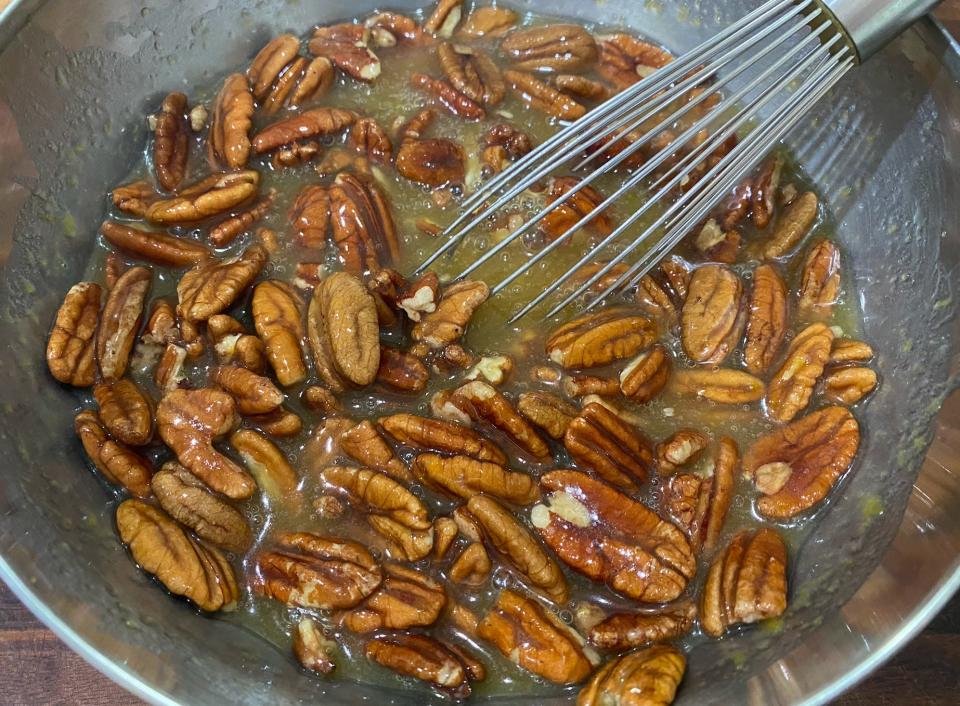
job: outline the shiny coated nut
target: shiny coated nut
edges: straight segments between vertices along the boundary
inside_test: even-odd
[[[856,404],[873,391],[878,383],[877,375],[872,369],[864,367],[848,367],[835,370],[827,374],[823,380],[825,398],[836,403],[851,405]]]
[[[281,385],[289,386],[303,381],[308,374],[303,356],[302,345],[305,335],[302,319],[302,303],[298,295],[285,283],[274,280],[267,280],[257,285],[254,290],[251,302],[251,312],[257,333],[264,344],[267,357]]]
[[[274,410],[280,406],[284,399],[283,393],[274,385],[270,379],[256,374],[244,368],[232,366],[214,368],[211,380],[233,396],[237,404],[237,409],[240,414],[247,415],[265,414]]]
[[[400,259],[399,242],[388,201],[373,181],[364,176],[339,173],[329,191],[332,226],[332,234],[347,272],[358,277],[380,270],[383,264],[391,265]]]
[[[490,292],[489,288],[484,282],[463,280],[445,288],[435,310],[425,314],[419,322],[413,327],[411,335],[415,341],[422,341],[435,351],[459,340],[463,335],[470,320],[477,309],[488,297]]]
[[[254,100],[248,86],[246,78],[241,74],[236,73],[227,77],[215,101],[212,115],[208,146],[209,155],[212,161],[230,169],[239,169],[245,166],[249,158],[251,145],[249,136],[254,110]]]
[[[504,70],[503,77],[515,95],[531,107],[557,119],[569,121],[575,120],[586,114],[586,108],[580,103],[529,73],[512,70]]]
[[[615,414],[600,404],[591,402],[581,409],[580,414],[569,424],[564,437],[564,445],[575,462],[595,472],[605,480],[623,488],[632,488],[645,481],[653,463],[652,450],[649,443],[638,430],[622,420]]]
[[[90,410],[84,410],[77,414],[74,421],[74,429],[83,446],[85,452],[92,463],[110,482],[124,486],[133,496],[146,498],[151,494],[149,485],[152,467],[149,461],[120,443],[110,439],[98,415]]]
[[[539,499],[539,490],[534,479],[525,473],[512,472],[495,463],[476,460],[466,456],[443,457],[433,454],[421,454],[416,457],[411,467],[412,474],[426,486],[466,500],[481,493],[518,505],[526,505]]]
[[[177,188],[185,175],[189,149],[189,136],[186,116],[187,98],[183,93],[173,92],[165,98],[156,119],[153,159],[158,183],[165,190],[170,191]]]
[[[467,120],[478,120],[485,117],[486,113],[482,105],[460,92],[445,80],[439,80],[422,73],[414,73],[411,77],[411,85],[429,95],[452,114]]]
[[[621,372],[619,378],[619,387],[624,396],[641,403],[650,401],[662,391],[668,381],[672,367],[671,359],[666,349],[660,345],[655,345],[632,360]]]
[[[230,443],[241,457],[245,465],[256,480],[261,492],[267,496],[272,503],[278,503],[297,495],[298,477],[283,452],[264,436],[250,429],[239,429],[230,436]]]
[[[343,432],[339,439],[339,443],[341,450],[362,464],[386,474],[399,481],[406,482],[411,480],[412,476],[405,466],[394,454],[392,449],[370,420],[365,420]]]
[[[172,267],[185,267],[194,265],[210,257],[210,249],[200,243],[172,236],[162,232],[148,231],[132,227],[110,220],[102,222],[100,232],[106,241],[123,252],[135,257],[155,264]]]
[[[697,605],[691,601],[669,606],[651,613],[616,613],[605,618],[591,627],[588,632],[588,639],[591,644],[603,649],[621,651],[659,642],[663,642],[681,637],[691,630],[697,615]]]
[[[562,439],[570,423],[578,414],[577,407],[550,393],[538,391],[522,393],[519,397],[517,408],[519,413],[554,439]]]
[[[450,578],[453,582],[472,586],[484,585],[489,577],[492,566],[488,555],[482,544],[472,543],[466,547],[450,567],[449,574]]]
[[[598,72],[620,90],[625,89],[651,73],[656,69],[661,68],[672,60],[671,55],[659,47],[624,33],[617,33],[600,38],[599,49]]]
[[[386,346],[381,346],[380,355],[380,362],[377,372],[376,381],[401,392],[421,392],[425,389],[430,377],[429,370],[420,359],[408,353]]]
[[[567,369],[596,367],[631,357],[653,342],[656,336],[656,327],[646,318],[621,309],[608,309],[598,313],[588,314],[578,318],[556,329],[547,339],[546,352],[551,360]]]
[[[799,290],[799,301],[798,305],[801,315],[808,317],[820,317],[829,316],[839,298],[841,279],[840,254],[836,245],[831,241],[823,239],[817,241],[810,249],[804,261]]]
[[[379,588],[356,607],[343,614],[343,625],[355,633],[366,633],[384,629],[403,629],[431,625],[438,619],[446,603],[446,594],[441,584],[418,571],[396,564],[385,564],[383,568],[383,580]]]
[[[93,393],[98,405],[102,422],[112,436],[122,443],[134,446],[141,446],[147,444],[152,436],[153,421],[151,404],[135,383],[128,379],[122,379],[117,381],[100,383],[94,387]]]
[[[668,475],[676,471],[677,467],[682,466],[692,461],[707,447],[709,440],[706,435],[698,431],[690,429],[681,429],[673,434],[657,446],[656,455],[658,471],[660,475]]]
[[[517,69],[524,70],[537,70],[568,71],[577,70],[588,66],[596,59],[598,51],[596,43],[591,35],[581,26],[570,24],[552,24],[513,31],[502,40],[500,47],[502,52],[511,59]]]
[[[791,342],[784,361],[768,384],[766,401],[767,410],[770,416],[777,421],[786,422],[791,420],[807,406],[830,355],[834,335],[831,329],[824,324],[818,323],[809,326],[799,333]]]
[[[656,645],[615,658],[598,670],[578,695],[577,706],[605,706],[609,704],[634,704],[638,706],[666,706],[672,703],[685,671],[686,659],[680,651],[671,645]]]
[[[99,285],[89,282],[82,282],[71,287],[59,309],[47,343],[46,356],[48,368],[55,379],[61,382],[79,387],[85,387],[94,383],[96,373],[94,340],[97,328],[102,291]]]
[[[325,637],[321,629],[312,618],[306,617],[300,619],[294,632],[292,645],[294,653],[298,661],[304,668],[323,674],[329,674],[334,671],[336,665],[333,658],[336,648],[336,642]]]
[[[195,323],[205,320],[228,309],[260,272],[267,261],[268,257],[266,250],[260,245],[250,245],[240,256],[226,260],[211,260],[195,267],[184,274],[177,286],[178,300],[178,315],[187,321]]]
[[[437,58],[446,77],[452,87],[475,103],[494,105],[503,100],[506,87],[502,76],[491,58],[482,49],[462,47],[442,41],[437,48]]]
[[[214,174],[188,187],[180,189],[175,196],[154,201],[147,207],[144,216],[150,223],[167,226],[194,222],[225,213],[256,195],[259,187],[260,176],[258,172],[250,170]]]
[[[492,462],[504,466],[507,462],[507,457],[495,444],[465,426],[451,422],[402,413],[386,417],[380,418],[379,423],[389,434],[402,444],[417,448],[431,450],[446,454],[468,456],[479,460]]]
[[[476,7],[467,18],[458,33],[469,38],[491,37],[500,36],[510,30],[516,24],[516,13],[508,7]]]
[[[335,108],[314,108],[271,124],[263,128],[253,139],[252,146],[255,154],[267,153],[295,142],[338,133],[354,123],[356,116],[353,112]]]
[[[464,699],[470,695],[469,672],[461,657],[447,646],[425,635],[409,634],[400,634],[375,638],[367,643],[364,652],[367,659],[407,677],[412,677],[428,683],[457,700]]]
[[[325,57],[346,74],[357,80],[368,82],[377,78],[381,72],[381,64],[379,58],[368,47],[370,31],[362,25],[349,23],[339,24],[317,28],[308,44],[309,51],[314,55]]]
[[[764,264],[755,269],[753,279],[753,289],[749,300],[744,349],[744,361],[747,372],[756,375],[762,375],[767,371],[779,351],[786,333],[787,307],[787,293],[786,286],[778,272],[772,265]]]
[[[682,341],[684,350],[691,359],[699,363],[721,364],[739,343],[742,319],[741,314],[742,285],[740,279],[733,271],[722,265],[705,265],[695,270],[690,282],[688,294],[681,313]]]
[[[764,397],[764,384],[760,379],[742,371],[722,368],[721,369],[685,370],[675,371],[671,381],[672,391],[685,396],[693,396],[724,404],[743,404],[757,401]]]
[[[549,447],[536,430],[518,413],[509,400],[492,386],[484,382],[477,380],[465,384],[455,390],[450,399],[450,404],[468,415],[476,421],[485,421],[500,430],[519,447],[538,459],[547,459],[550,455]]]
[[[152,281],[152,274],[149,269],[142,267],[134,267],[127,271],[120,277],[108,296],[101,314],[96,337],[96,350],[97,360],[102,378],[109,381],[121,378],[126,372],[132,350],[143,319],[145,299]]]
[[[771,259],[781,258],[789,254],[800,240],[808,233],[817,217],[818,207],[818,200],[815,194],[811,192],[806,192],[789,204],[779,216],[770,239],[763,248],[763,253],[766,258]]]

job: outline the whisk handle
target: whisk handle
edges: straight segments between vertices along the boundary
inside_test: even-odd
[[[881,48],[915,21],[930,11],[939,4],[940,0],[819,0],[831,12],[842,27],[858,54],[861,62]]]

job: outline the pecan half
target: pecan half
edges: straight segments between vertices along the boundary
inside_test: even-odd
[[[604,479],[622,488],[632,488],[645,481],[654,462],[650,444],[636,428],[628,424],[602,405],[592,402],[582,408],[579,415],[569,425],[564,436],[564,445],[574,461],[595,472]]]
[[[742,532],[734,537],[721,555],[716,558],[710,568],[701,598],[700,621],[702,629],[709,635],[719,638],[731,625],[752,623],[781,615],[786,608],[787,581],[786,576],[786,547],[780,535],[772,529],[764,528],[754,532]]]
[[[596,209],[605,199],[597,190],[590,186],[584,186],[562,203],[556,204],[541,222],[539,227],[550,241],[558,239],[582,219],[595,211],[598,212],[583,225],[590,232],[598,236],[610,235],[615,225],[607,212]],[[547,200],[549,204],[555,204],[582,181],[575,177],[556,177],[550,180],[547,192]]]
[[[424,635],[402,634],[375,638],[367,643],[364,650],[367,659],[401,674],[427,682],[457,700],[466,699],[471,693],[469,678],[471,674],[462,657],[444,644]]]
[[[161,392],[167,393],[178,388],[186,377],[182,370],[188,353],[184,348],[173,343],[168,343],[154,371],[154,382]]]
[[[336,108],[322,107],[307,110],[264,127],[252,140],[252,149],[255,154],[267,153],[295,142],[338,133],[353,124],[357,115],[351,111]]]
[[[617,33],[599,38],[599,58],[597,66],[597,72],[620,90],[627,88],[672,61],[672,55],[659,47],[624,33]]]
[[[642,277],[638,284],[636,295],[636,301],[643,311],[666,324],[671,328],[675,327],[679,319],[679,311],[673,297],[666,287],[651,275],[647,274]]]
[[[130,256],[160,265],[179,268],[194,265],[210,257],[210,250],[205,245],[166,234],[162,232],[148,231],[127,226],[114,221],[103,221],[99,231],[109,243]]]
[[[300,619],[294,632],[292,647],[296,658],[303,667],[322,674],[329,674],[334,671],[336,665],[333,659],[333,655],[336,650],[336,642],[325,637],[321,629],[312,618],[305,617]]]
[[[767,387],[766,405],[768,413],[773,419],[782,422],[790,421],[807,406],[830,355],[834,334],[829,327],[821,323],[815,323],[807,327],[792,340],[786,354],[786,358],[771,380]]]
[[[552,471],[541,477],[541,486],[547,495],[544,504],[535,506],[531,513],[531,521],[546,542],[567,565],[592,579],[604,582],[614,590],[636,600],[653,603],[669,602],[679,597],[696,571],[696,561],[689,542],[676,526],[660,518],[642,504],[585,474],[572,471]]]
[[[614,91],[603,83],[582,76],[570,74],[559,74],[552,77],[552,84],[561,91],[569,95],[588,100],[602,101],[606,100],[614,95]]]
[[[229,169],[242,169],[249,159],[251,146],[249,136],[254,110],[254,98],[250,91],[246,78],[241,74],[235,73],[227,77],[214,103],[208,140],[208,153],[211,161]]]
[[[739,457],[737,446],[731,438],[721,438],[714,455],[712,476],[705,478],[691,474],[681,474],[671,478],[664,492],[664,505],[676,521],[688,533],[694,552],[702,548],[709,552],[715,547],[726,518],[732,498],[735,470]]]
[[[595,313],[586,314],[554,330],[546,341],[546,353],[552,361],[566,368],[586,368],[604,365],[614,361],[630,358],[652,343],[656,337],[656,326],[644,317],[619,308],[612,308]]]
[[[85,452],[92,463],[110,482],[123,486],[132,494],[138,497],[147,497],[151,494],[149,485],[152,469],[150,462],[121,443],[110,439],[99,416],[91,410],[85,410],[77,414],[74,421],[74,429],[83,446]]]
[[[442,42],[437,46],[437,58],[446,77],[452,87],[475,103],[490,105],[496,105],[504,98],[506,86],[500,71],[487,53],[478,48],[473,48]]]
[[[232,242],[241,233],[249,229],[251,225],[263,218],[268,213],[276,198],[275,190],[270,190],[265,196],[246,209],[227,218],[211,228],[208,235],[210,242],[217,247],[224,247]]]
[[[346,270],[360,278],[366,271],[372,273],[380,270],[383,264],[390,265],[399,261],[400,255],[398,238],[388,202],[383,194],[370,179],[341,172],[336,178],[329,190],[332,232]]]
[[[393,437],[402,444],[416,448],[427,449],[446,454],[469,456],[481,461],[487,461],[503,466],[507,464],[507,457],[495,444],[465,426],[451,422],[402,413],[378,419],[379,424]]]
[[[213,447],[213,440],[230,432],[238,421],[233,398],[223,392],[210,389],[187,390],[177,389],[165,395],[158,406],[156,415],[158,432],[161,438],[177,456],[178,461],[211,488],[233,499],[244,499],[250,497],[256,489],[256,482],[238,465]]]
[[[775,199],[779,186],[783,161],[778,155],[767,159],[754,179],[751,192],[752,214],[753,224],[759,229],[765,229],[771,220],[775,204]]]
[[[257,334],[263,342],[267,357],[281,385],[288,386],[304,381],[307,375],[306,365],[303,358],[302,343],[305,336],[301,313],[302,303],[295,291],[286,283],[275,280],[267,280],[260,283],[254,288],[251,304],[251,311]]]
[[[96,345],[94,340],[97,330],[102,292],[100,285],[90,282],[81,282],[70,288],[57,312],[54,324],[49,336],[46,351],[47,366],[54,378],[63,383],[79,387],[86,387],[94,383],[96,371],[95,358]]]
[[[583,116],[586,112],[586,108],[574,99],[527,72],[512,70],[503,70],[503,77],[516,96],[533,108],[560,120],[573,121]]]
[[[534,601],[512,590],[503,590],[498,597],[496,603],[478,624],[478,635],[492,644],[504,655],[519,666],[553,682],[563,684],[581,682],[591,673],[592,665],[582,650],[582,638],[550,612]]]
[[[873,391],[878,383],[877,373],[866,367],[854,366],[835,370],[827,374],[824,378],[824,397],[831,402],[850,405],[856,404]]]
[[[424,390],[429,380],[429,371],[422,361],[411,354],[386,346],[381,346],[380,357],[380,362],[376,378],[377,382],[381,383],[401,392],[420,392]]]
[[[299,479],[282,451],[260,433],[249,429],[239,429],[231,434],[229,441],[240,456],[250,473],[254,476],[261,491],[273,504],[297,496]]]
[[[253,539],[252,532],[243,514],[213,493],[197,478],[177,462],[168,462],[151,478],[151,487],[161,507],[172,517],[196,533],[201,539],[231,552],[242,553],[251,546]]]
[[[818,209],[818,198],[813,192],[805,192],[789,204],[779,216],[770,239],[763,247],[763,256],[769,259],[781,258],[788,254],[795,246],[809,231],[816,220]]]
[[[709,444],[709,439],[704,433],[691,429],[681,429],[659,444],[656,451],[658,474],[667,475],[674,473],[678,468],[694,460]]]
[[[257,100],[261,100],[268,95],[273,84],[279,75],[298,54],[300,47],[300,40],[292,34],[283,34],[274,38],[265,45],[254,58],[246,73],[254,96]]]
[[[482,381],[477,380],[467,383],[456,389],[450,398],[449,403],[477,421],[485,421],[502,432],[518,446],[538,459],[547,459],[550,455],[550,449],[534,428],[522,417],[516,411],[510,401],[492,386]]]
[[[477,309],[489,297],[490,289],[484,282],[478,281],[463,280],[445,288],[435,310],[427,313],[416,323],[411,332],[413,340],[425,343],[434,350],[443,348],[459,340],[463,335],[470,320]]]
[[[860,436],[858,423],[847,409],[831,405],[800,418],[756,440],[745,453],[743,464],[744,474],[755,479],[760,468],[770,463],[786,463],[790,468],[789,477],[780,491],[757,500],[757,508],[765,516],[778,519],[793,517],[822,501],[837,481],[850,467],[859,447]]]
[[[838,301],[841,282],[840,255],[838,248],[831,240],[822,239],[815,242],[810,249],[804,261],[799,290],[799,311],[801,316],[809,317],[825,317],[831,315],[834,304]]]
[[[350,501],[366,511],[366,519],[374,529],[396,545],[400,558],[410,561],[416,561],[426,556],[433,547],[433,528],[426,509],[422,502],[402,485],[384,474],[369,470],[335,466],[323,470],[320,475],[325,484],[345,494]]]
[[[534,479],[528,474],[510,471],[500,465],[491,462],[481,461],[465,456],[444,457],[433,454],[421,454],[416,457],[411,467],[412,474],[422,483],[432,489],[466,500],[481,493],[518,505],[525,505],[536,501],[541,495]]]
[[[185,596],[203,611],[233,610],[240,594],[234,573],[225,557],[217,549],[206,546],[193,538],[163,511],[136,499],[129,499],[120,504],[116,512],[116,523],[121,539],[128,547],[134,560],[141,568],[155,576],[172,594]]]
[[[435,119],[435,110],[429,107],[418,113],[404,128],[401,133],[401,142],[396,159],[396,169],[400,175],[412,181],[433,187],[462,184],[465,178],[466,153],[459,143],[443,138],[424,138],[423,135]]]
[[[455,520],[449,517],[439,517],[434,522],[434,558],[441,559],[444,557],[458,535],[458,529]]]
[[[694,242],[696,248],[706,260],[723,263],[731,264],[736,261],[742,238],[739,232],[735,230],[725,231],[721,228],[715,219],[710,218],[700,230]]]
[[[688,294],[681,312],[681,338],[684,350],[691,359],[699,363],[721,364],[738,344],[744,318],[741,313],[742,285],[739,277],[726,266],[710,264],[697,268],[691,277]]]
[[[519,397],[517,406],[518,412],[538,427],[546,431],[548,435],[555,439],[562,439],[569,425],[578,414],[577,408],[559,397],[547,392],[535,391],[522,393]]]
[[[778,353],[786,333],[787,303],[786,284],[772,265],[764,264],[755,269],[753,279],[753,289],[749,300],[744,349],[744,361],[747,371],[755,375],[761,375],[765,373]]]
[[[357,151],[372,161],[388,165],[392,160],[392,144],[385,130],[372,118],[362,118],[355,122],[349,134],[348,143]]]
[[[489,577],[492,566],[488,555],[482,544],[472,543],[466,547],[450,567],[449,576],[451,581],[471,586],[479,586],[484,584]]]
[[[264,113],[271,116],[283,108],[292,108],[323,96],[331,87],[336,76],[334,65],[330,59],[321,56],[310,60],[303,57],[297,57],[290,62],[276,78],[268,95],[262,99],[261,107]]]
[[[342,623],[350,630],[357,633],[366,633],[382,629],[407,629],[413,627],[432,625],[439,617],[446,603],[446,594],[441,584],[418,571],[396,564],[384,564],[383,569],[383,580],[379,588],[356,607],[344,614]]]
[[[371,82],[381,74],[381,64],[379,58],[367,47],[371,31],[363,25],[342,23],[330,26],[317,28],[308,44],[308,49],[313,55],[326,57],[338,68],[353,78],[365,82]]]
[[[212,371],[211,380],[221,387],[233,396],[237,404],[237,410],[240,414],[247,415],[265,414],[276,409],[282,404],[284,397],[283,393],[274,385],[270,379],[259,375],[245,368],[233,366],[222,366],[216,368]]]
[[[357,605],[380,586],[383,571],[368,551],[361,544],[345,539],[324,537],[306,532],[280,534],[273,549],[259,552],[255,557],[254,590],[291,606],[318,609],[348,609]]]
[[[360,280],[345,271],[333,274],[315,288],[308,310],[307,331],[317,371],[323,381],[336,393],[345,389],[344,379],[356,385],[364,386],[375,380],[380,363],[379,329],[375,301]]]
[[[690,600],[655,612],[645,613],[616,613],[603,619],[589,629],[588,639],[591,644],[604,649],[619,651],[635,648],[653,643],[669,641],[681,637],[690,631],[697,616],[697,605]]]
[[[115,381],[99,383],[94,388],[93,393],[99,407],[101,420],[112,436],[122,443],[134,446],[146,445],[152,437],[152,406],[142,391],[129,378]]]
[[[152,271],[143,267],[134,267],[123,274],[109,293],[102,312],[96,338],[96,356],[101,375],[104,380],[110,381],[120,379],[126,371],[133,346],[136,341],[143,318],[144,302],[152,281]]]
[[[423,29],[427,32],[442,37],[451,37],[462,15],[462,0],[438,0],[437,4],[433,11],[423,24]]]
[[[341,433],[338,442],[341,450],[348,455],[366,466],[386,474],[399,481],[405,482],[411,480],[412,476],[405,466],[394,454],[392,449],[371,421],[365,420]]]
[[[186,117],[187,97],[183,93],[175,92],[169,94],[164,100],[156,120],[153,157],[157,180],[163,190],[171,191],[177,188],[185,175],[189,150],[189,135]]]
[[[453,115],[469,120],[479,120],[485,117],[486,113],[481,104],[473,100],[456,89],[447,81],[435,79],[423,73],[414,73],[411,77],[411,85],[415,88],[419,89],[431,96]]]
[[[492,37],[501,36],[514,27],[517,17],[515,12],[509,8],[488,6],[475,8],[468,16],[458,34],[471,38]]]
[[[162,345],[177,341],[180,336],[176,320],[176,315],[173,307],[167,299],[163,298],[153,299],[141,339],[143,343],[151,345]]]
[[[591,35],[581,25],[567,24],[551,24],[513,31],[502,40],[500,47],[502,53],[512,60],[516,68],[521,70],[550,71],[571,71],[585,68],[594,62],[598,54],[597,44]]]
[[[669,379],[672,368],[672,361],[665,347],[659,344],[642,353],[629,363],[621,372],[619,378],[619,388],[623,395],[641,403],[650,401],[662,391]]]
[[[867,343],[853,339],[841,338],[835,338],[833,344],[829,361],[830,364],[859,363],[867,362],[872,359],[874,354],[872,349]]]
[[[595,673],[578,695],[577,706],[604,706],[608,704],[634,704],[646,706],[666,706],[672,703],[685,671],[686,660],[682,652],[670,645],[662,644],[633,652],[611,660]]]
[[[670,383],[672,391],[680,395],[697,397],[724,404],[743,404],[757,401],[763,398],[765,390],[762,380],[743,371],[722,368],[718,369],[688,370],[675,370]]]
[[[191,223],[224,213],[253,197],[258,191],[260,179],[259,173],[252,170],[214,174],[188,187],[181,189],[176,196],[153,201],[147,208],[144,217],[151,223],[161,225],[176,225],[186,223]]]
[[[300,245],[307,248],[321,249],[327,245],[327,233],[330,221],[330,206],[329,191],[326,186],[318,185],[307,185],[299,192],[289,212],[289,221]]]

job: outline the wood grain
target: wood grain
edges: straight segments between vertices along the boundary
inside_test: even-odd
[[[4,585],[0,584],[0,704],[23,705],[69,704],[79,706],[125,706],[143,703],[88,665],[32,616]],[[960,595],[948,606],[925,630],[897,655],[862,683],[837,701],[838,706],[952,706],[960,702]],[[955,36],[960,37],[960,0],[948,0],[936,12]],[[11,0],[0,0],[1,11]]]

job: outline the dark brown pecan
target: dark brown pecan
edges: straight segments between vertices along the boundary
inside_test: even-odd
[[[665,347],[656,345],[635,358],[621,372],[619,378],[619,390],[626,396],[638,402],[647,402],[657,396],[664,388],[669,378],[672,367],[672,361]]]
[[[153,159],[158,183],[164,190],[171,191],[177,188],[185,175],[189,150],[189,135],[186,117],[187,97],[183,93],[175,92],[168,95],[162,103],[160,112],[157,116],[154,142]]]
[[[586,112],[586,108],[574,99],[549,85],[532,74],[522,71],[504,70],[503,77],[515,94],[523,101],[532,107],[560,120],[573,121],[583,116]]]
[[[346,270],[360,278],[365,272],[375,272],[400,260],[399,242],[388,201],[376,185],[368,178],[344,173],[340,173],[329,190],[332,232]]]
[[[577,408],[559,397],[547,392],[535,391],[522,393],[519,397],[517,406],[518,412],[534,424],[545,431],[554,439],[562,439],[569,425],[578,414]]]
[[[547,202],[554,205],[540,224],[540,228],[550,241],[558,239],[584,218],[596,211],[595,215],[586,222],[583,227],[596,236],[605,236],[610,234],[614,227],[613,221],[607,212],[598,210],[605,197],[591,186],[583,186],[574,194],[561,203],[558,203],[566,194],[578,186],[581,180],[575,177],[555,177],[549,183],[547,193]]]
[[[102,291],[99,285],[91,282],[79,282],[68,291],[58,311],[47,343],[46,358],[48,367],[54,378],[63,383],[79,387],[86,387],[93,384],[96,372],[95,355],[96,347],[95,343]]]
[[[617,33],[611,35],[600,37],[597,71],[621,91],[672,61],[672,55],[659,47],[624,33]]]
[[[350,132],[348,141],[353,148],[372,161],[388,165],[392,159],[392,144],[385,130],[372,118],[361,118],[355,122]]]
[[[710,568],[701,598],[700,621],[702,629],[709,635],[719,638],[731,625],[752,623],[781,615],[786,608],[787,581],[786,576],[787,557],[785,544],[777,532],[771,529],[764,528],[753,532],[742,532],[734,537],[724,551],[714,561]]]
[[[432,625],[439,617],[446,603],[446,594],[441,584],[418,571],[396,564],[385,564],[383,568],[383,580],[379,588],[360,604],[343,615],[343,624],[354,633],[367,633],[383,629],[403,629]]]
[[[304,111],[294,116],[280,120],[265,127],[253,138],[252,147],[255,154],[262,154],[299,141],[326,135],[335,134],[352,125],[356,119],[356,114],[351,111],[335,108],[323,107]]]
[[[416,457],[411,467],[412,474],[427,487],[466,500],[481,493],[518,505],[530,504],[539,498],[539,492],[535,480],[528,474],[510,471],[498,464],[478,460],[465,456],[445,457],[433,454],[421,454]]]
[[[841,281],[840,254],[838,249],[832,241],[821,239],[813,244],[804,261],[799,290],[799,314],[808,318],[820,318],[829,316],[839,298]]]
[[[531,522],[546,542],[570,567],[594,580],[602,581],[616,591],[636,600],[651,603],[669,602],[679,597],[696,571],[696,560],[689,542],[677,527],[659,517],[640,503],[583,473],[571,471],[552,471],[541,477],[541,486],[546,495],[544,504],[535,506],[531,513]]]
[[[397,153],[396,167],[399,174],[412,181],[434,187],[462,184],[465,178],[466,153],[459,143],[443,138],[424,138],[423,135],[435,119],[435,111],[431,108],[427,108],[416,115],[402,130],[400,148]]]
[[[203,611],[233,610],[240,594],[233,569],[219,550],[205,545],[192,537],[163,511],[136,499],[129,499],[120,504],[116,512],[116,523],[122,541],[127,545],[134,560],[142,569],[155,576],[172,594],[185,596]]]
[[[632,488],[645,480],[654,463],[651,446],[638,430],[625,422],[605,407],[592,401],[581,409],[580,413],[569,425],[564,436],[564,445],[574,461],[595,472],[606,480],[620,487]]]
[[[495,444],[468,428],[460,424],[403,413],[381,418],[378,423],[390,434],[402,444],[416,448],[428,449],[447,454],[470,456],[479,460],[492,462],[504,466],[507,462],[507,457]]]
[[[449,399],[449,403],[476,421],[484,421],[501,431],[522,449],[538,459],[543,460],[550,458],[550,449],[534,428],[522,417],[517,412],[510,401],[493,387],[485,382],[477,380],[465,384],[455,390]]]
[[[582,316],[554,330],[546,341],[546,353],[552,361],[566,368],[586,368],[604,365],[614,361],[630,358],[654,341],[656,337],[656,326],[644,317],[623,309],[613,308]]]
[[[246,73],[254,96],[257,100],[261,100],[268,95],[274,82],[291,61],[295,60],[300,48],[300,40],[292,34],[284,34],[276,37],[266,44],[254,58]]]
[[[481,104],[473,100],[457,90],[448,81],[435,79],[425,74],[415,72],[411,77],[411,85],[431,96],[453,115],[469,120],[479,120],[485,117],[486,113]]]
[[[284,282],[276,280],[267,280],[258,284],[254,289],[251,301],[251,313],[257,334],[263,342],[267,357],[281,385],[289,386],[306,380],[307,371],[302,348],[305,335],[302,317],[303,304],[296,292]]]
[[[130,256],[164,266],[181,268],[194,265],[210,257],[210,250],[205,245],[161,232],[149,231],[127,226],[114,221],[104,221],[100,228],[100,232],[109,243]]]
[[[361,544],[345,539],[324,537],[314,534],[301,532],[280,534],[271,550],[262,551],[253,558],[256,567],[254,590],[291,606],[316,609],[348,609],[357,605],[380,586],[383,571],[367,550]]]
[[[96,338],[96,348],[97,360],[102,378],[107,381],[116,380],[122,377],[126,371],[133,346],[136,341],[143,318],[145,298],[152,282],[152,271],[143,267],[134,267],[123,274],[109,293],[102,312]]]
[[[755,375],[761,375],[765,373],[778,353],[786,332],[787,304],[786,286],[776,269],[771,265],[765,264],[755,268],[753,280],[753,288],[748,306],[748,314],[744,347],[744,361],[747,371]]]
[[[655,612],[641,613],[616,613],[605,618],[590,628],[588,638],[590,643],[603,649],[619,651],[631,649],[653,643],[668,641],[681,637],[691,630],[697,615],[697,606],[693,601],[687,601]]]
[[[592,36],[580,25],[568,24],[551,24],[513,31],[502,40],[500,47],[502,52],[513,61],[517,69],[539,71],[569,71],[582,69],[592,64],[597,57],[598,52],[596,43]]]
[[[215,101],[208,140],[208,153],[211,161],[230,169],[240,169],[245,166],[249,158],[251,146],[249,136],[254,110],[254,99],[249,89],[246,78],[242,74],[236,73],[228,76]]]
[[[476,103],[491,105],[495,105],[502,101],[506,88],[502,75],[489,55],[480,49],[451,44],[447,42],[441,42],[437,48],[437,58],[448,81],[457,91]]]
[[[311,60],[303,57],[295,57],[276,78],[268,95],[262,100],[261,107],[264,113],[271,116],[283,108],[292,108],[316,99],[324,95],[332,85],[336,75],[333,63],[327,57],[317,57]]]
[[[766,402],[768,414],[774,419],[781,422],[787,422],[791,420],[807,406],[830,355],[834,335],[831,329],[821,322],[810,325],[800,332],[791,342],[784,361],[768,384]]]
[[[127,378],[115,381],[98,383],[94,388],[93,393],[99,407],[101,420],[111,435],[124,444],[139,446],[147,444],[152,436],[153,422],[151,404],[135,383]]]
[[[341,23],[335,25],[317,28],[308,44],[309,51],[314,55],[326,57],[338,68],[353,78],[367,82],[372,81],[381,74],[381,64],[379,59],[368,47],[370,36],[370,30],[362,24]]]
[[[256,222],[262,219],[269,212],[276,198],[275,190],[270,190],[266,195],[249,207],[222,221],[211,228],[209,232],[209,240],[217,247],[224,247],[232,242],[241,233],[247,230]]]
[[[615,658],[599,669],[581,691],[577,702],[578,706],[605,706],[609,704],[635,704],[639,706],[666,706],[672,703],[685,671],[686,659],[681,651],[670,645],[656,645]]]
[[[448,646],[425,635],[401,634],[375,638],[366,644],[364,652],[367,659],[407,677],[412,677],[426,682],[457,700],[466,699],[471,693],[469,677],[473,674],[464,662],[463,656],[454,651]]]
[[[696,362],[720,365],[737,346],[745,319],[742,305],[742,284],[740,278],[731,270],[724,265],[703,265],[696,269],[690,281],[689,291],[682,310],[681,320],[683,348],[689,357]]]
[[[410,354],[391,347],[381,346],[380,355],[380,360],[376,381],[403,392],[420,392],[424,390],[429,380],[429,370],[420,359]]]
[[[77,414],[74,421],[74,430],[81,442],[88,457],[97,469],[111,482],[122,486],[135,496],[145,498],[150,496],[150,479],[152,472],[152,466],[148,460],[128,448],[123,444],[110,439],[99,416],[91,410],[85,410]]]

